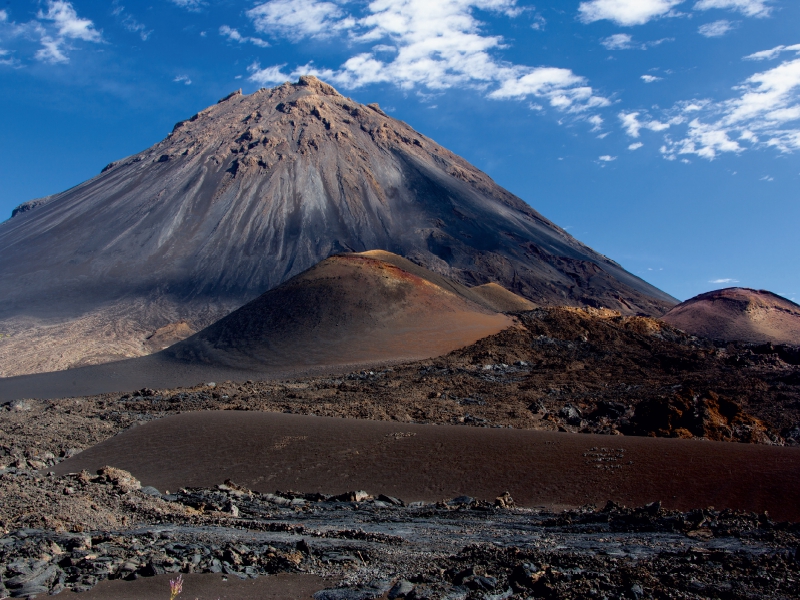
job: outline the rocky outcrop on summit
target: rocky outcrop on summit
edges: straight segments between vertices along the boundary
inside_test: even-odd
[[[244,95],[238,92],[178,124],[165,140],[136,155],[109,164],[100,175],[0,224],[0,321],[18,316],[67,320],[123,304],[147,333],[183,318],[198,329],[335,253],[386,249],[470,287],[494,282],[538,304],[607,306],[628,314],[662,315],[676,301],[573,238],[470,164],[374,106],[358,104],[314,77],[302,77],[299,82]],[[163,308],[153,315],[146,307],[155,300]]]
[[[735,340],[741,342],[783,344],[800,346],[800,306],[780,296],[765,290],[755,290],[747,288],[728,288],[701,294],[676,306],[661,318],[666,322],[693,334],[719,340]]]

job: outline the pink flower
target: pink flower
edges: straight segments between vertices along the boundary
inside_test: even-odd
[[[174,600],[182,591],[183,579],[181,574],[174,580],[170,580],[170,589],[171,591],[170,596],[170,600]]]

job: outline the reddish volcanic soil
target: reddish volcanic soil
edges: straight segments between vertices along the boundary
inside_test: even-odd
[[[274,576],[261,577],[242,581],[236,577],[210,573],[204,574],[182,574],[184,580],[181,598],[193,598],[200,600],[303,600],[312,598],[314,593],[326,587],[326,582],[323,578],[313,575],[281,573]],[[165,574],[152,577],[142,577],[133,581],[115,580],[105,580],[87,592],[80,593],[80,600],[106,600],[110,598],[117,600],[162,600],[169,597],[170,579],[175,579],[176,575]],[[68,597],[78,599],[71,592]]]
[[[482,294],[386,251],[335,255],[263,295],[191,337],[151,356],[62,371],[0,379],[0,400],[27,397],[60,397],[128,390],[143,387],[171,387],[213,380],[278,378],[318,371],[327,372],[376,364],[428,358],[445,354],[514,325],[514,319],[500,312],[512,305],[524,306],[527,301],[494,285],[491,294]],[[181,323],[154,334],[163,340],[189,327]]]
[[[714,339],[731,340],[746,342],[800,345],[800,306],[786,299],[764,290],[756,290],[745,288],[729,288],[701,294],[674,307],[662,317],[665,322],[690,333]]]
[[[164,353],[185,361],[242,368],[327,366],[437,356],[474,342],[480,338],[497,332],[513,323],[512,319],[450,291],[444,287],[385,261],[357,254],[344,254],[329,258],[274,290],[270,291],[206,329],[169,349]]]
[[[357,489],[399,497],[406,501],[434,501],[464,494],[490,500],[508,489],[519,506],[558,508],[604,503],[610,499],[629,506],[660,500],[668,510],[710,506],[770,513],[774,519],[800,520],[800,448],[687,440],[605,436],[385,422],[254,412],[226,411],[185,413],[154,421],[122,433],[55,466],[57,475],[86,469],[92,473],[107,464],[129,471],[144,484],[173,491],[183,487],[210,487],[228,478],[252,490],[266,492],[291,489],[303,492],[341,493]]]

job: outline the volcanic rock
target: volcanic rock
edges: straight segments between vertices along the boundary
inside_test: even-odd
[[[800,306],[784,298],[765,290],[755,290],[747,288],[727,288],[702,294],[688,300],[674,307],[662,317],[664,321],[689,333],[714,339],[756,343],[766,343],[800,345]]]
[[[471,287],[494,282],[539,304],[611,306],[627,314],[660,315],[676,301],[575,239],[470,164],[372,105],[361,105],[313,77],[302,77],[297,84],[286,84],[245,96],[238,92],[177,125],[166,139],[138,154],[109,164],[100,175],[67,191],[23,206],[0,227],[0,332],[11,334],[0,343],[2,375],[58,369],[148,353],[143,340],[156,329],[185,318],[198,330],[337,252],[386,249]]]

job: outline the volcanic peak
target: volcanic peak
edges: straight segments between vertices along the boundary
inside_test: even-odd
[[[378,249],[394,253],[469,288],[494,282],[538,305],[604,306],[629,314],[661,315],[676,301],[575,239],[466,161],[372,105],[359,104],[314,77],[243,95],[238,91],[175,126],[167,138],[143,152],[108,165],[99,176],[44,201],[28,203],[0,227],[0,326],[11,332],[32,331],[32,325],[19,319],[47,319],[48,337],[41,342],[54,355],[75,352],[75,343],[66,348],[51,325],[68,327],[70,336],[106,340],[97,333],[121,315],[131,318],[130,333],[113,333],[96,355],[117,354],[120,347],[144,349],[143,338],[159,328],[185,320],[198,330],[334,254]],[[0,348],[0,355],[13,357],[29,351],[51,364],[38,347],[21,348],[16,337]],[[31,372],[19,362],[9,372]]]

